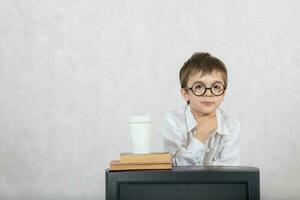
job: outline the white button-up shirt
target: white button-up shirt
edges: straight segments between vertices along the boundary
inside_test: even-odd
[[[219,107],[216,111],[217,125],[218,126],[215,132],[211,133],[205,144],[198,140],[195,136],[197,123],[193,115],[190,110],[190,106],[186,105],[182,109],[168,113],[166,116],[164,124],[160,131],[163,137],[163,145],[164,151],[170,152],[172,156],[172,161],[175,166],[192,165],[217,165],[224,166],[226,165],[239,166],[239,134],[240,124],[238,120],[225,114]]]

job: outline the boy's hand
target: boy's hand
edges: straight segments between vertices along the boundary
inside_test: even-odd
[[[197,128],[196,126],[197,131],[195,137],[199,140],[204,144],[205,144],[207,139],[208,139],[210,133],[217,129],[217,121],[216,114],[214,111],[214,113],[201,117],[196,118],[197,124]]]

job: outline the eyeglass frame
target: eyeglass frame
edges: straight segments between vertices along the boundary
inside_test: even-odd
[[[206,86],[203,82],[199,81],[195,82],[194,82],[192,86],[192,87],[188,88],[184,88],[182,89],[191,90],[194,95],[197,96],[204,96],[207,90],[210,90],[211,94],[213,94],[215,96],[219,96],[223,95],[227,87],[220,81],[217,81],[212,84],[211,83],[211,87],[206,87]],[[203,85],[205,88],[204,92],[202,93],[204,94],[199,95],[195,94],[192,88],[193,88],[194,85],[196,84],[199,83],[203,84]],[[223,85],[224,88],[222,93],[218,95],[215,95],[212,91],[213,85],[217,83],[221,83],[219,84]]]

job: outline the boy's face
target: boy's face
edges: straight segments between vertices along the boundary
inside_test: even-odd
[[[192,112],[196,112],[199,115],[206,115],[215,112],[223,100],[225,95],[226,90],[225,89],[224,93],[219,96],[214,95],[211,90],[207,89],[206,90],[204,94],[200,96],[196,96],[190,89],[181,89],[181,93],[185,101],[190,101],[190,107]],[[210,88],[214,85],[214,92],[217,94],[218,91],[221,91],[220,89],[218,90],[220,84],[215,82],[221,82],[224,86],[224,81],[220,72],[214,71],[210,74],[207,74],[203,76],[202,76],[201,72],[198,73],[190,77],[187,84],[187,88],[192,88],[194,85],[194,89],[198,89],[198,91],[202,91],[198,88]],[[197,86],[197,82],[201,82],[199,86]],[[202,82],[204,85],[204,87],[200,86]]]

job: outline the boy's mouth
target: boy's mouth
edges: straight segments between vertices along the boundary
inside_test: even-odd
[[[203,105],[207,106],[211,106],[215,103],[213,102],[201,102]]]

